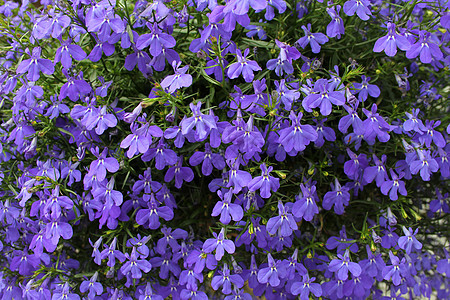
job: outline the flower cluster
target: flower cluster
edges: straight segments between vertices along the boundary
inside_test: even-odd
[[[450,298],[449,214],[450,142],[449,108],[450,28],[450,1],[296,0],[149,0],[129,1],[87,0],[0,1],[0,110],[0,299],[252,299],[252,295],[269,299],[389,299]]]

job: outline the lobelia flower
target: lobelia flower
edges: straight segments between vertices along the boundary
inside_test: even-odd
[[[398,176],[394,171],[395,170],[390,169],[390,173],[392,180],[387,179],[387,180],[382,183],[380,187],[381,191],[384,195],[388,195],[389,192],[389,198],[394,201],[398,199],[398,193],[399,193],[404,196],[407,196],[407,191],[405,186],[405,182],[399,179],[403,179],[404,173],[400,172]]]
[[[231,200],[233,193],[230,191],[224,194],[220,190],[216,192],[222,200],[217,202],[213,209],[211,216],[218,216],[220,213],[220,222],[224,224],[228,224],[232,220],[237,222],[241,220],[243,216],[243,210],[241,206],[237,204],[231,202]]]
[[[315,82],[313,92],[315,92],[310,94],[303,99],[302,104],[303,108],[308,112],[312,112],[312,108],[320,107],[320,113],[325,116],[329,115],[332,110],[332,104],[339,105],[343,105],[346,100],[344,95],[339,91],[333,91],[330,87],[328,80],[324,79],[320,79]]]
[[[348,148],[346,149],[347,153],[351,159],[351,160],[345,162],[344,165],[344,172],[348,177],[349,178],[355,180],[359,177],[360,172],[366,169],[368,165],[368,161],[366,155],[362,153],[358,155],[358,156],[354,153]]]
[[[185,67],[180,68],[181,62],[182,61],[178,61],[178,62],[174,60],[173,62],[172,60],[172,66],[174,70],[175,74],[167,76],[161,83],[161,87],[165,89],[168,88],[169,93],[173,93],[174,92],[182,87],[189,87],[192,83],[192,76],[186,73],[189,67],[189,65],[183,66]]]
[[[90,84],[86,82],[83,78],[83,74],[84,73],[80,72],[79,76],[72,76],[63,68],[63,73],[66,77],[68,81],[61,87],[58,99],[62,100],[68,96],[70,100],[74,102],[87,95],[93,90]]]
[[[181,120],[180,126],[182,129],[182,134],[186,135],[196,126],[196,133],[199,141],[205,140],[211,129],[217,129],[216,122],[213,116],[201,113],[200,108],[203,103],[199,102],[195,105],[192,103],[189,104],[191,110],[194,116]]]
[[[81,61],[85,59],[86,58],[86,54],[82,48],[78,45],[76,44],[72,44],[72,41],[73,40],[69,39],[65,41],[61,41],[61,47],[56,50],[54,63],[61,62],[61,63],[65,69],[70,69],[72,65],[72,58],[76,60]]]
[[[228,68],[227,74],[230,79],[233,79],[238,77],[242,74],[246,82],[252,82],[254,77],[253,71],[260,71],[261,67],[256,62],[252,60],[248,60],[246,57],[248,56],[250,49],[244,49],[244,54],[243,56],[240,49],[236,49],[236,55],[237,61],[229,65]]]
[[[164,179],[166,182],[170,182],[175,176],[175,187],[180,188],[181,188],[182,185],[184,181],[189,182],[191,182],[194,178],[194,174],[191,168],[187,167],[182,167],[183,157],[184,156],[180,156],[176,165],[172,167],[169,168],[166,173]]]
[[[73,293],[70,293],[70,287],[67,281],[61,288],[61,285],[58,285],[58,287],[54,292],[52,298],[52,300],[79,300],[80,298],[77,294]]]
[[[16,70],[16,74],[23,74],[27,72],[27,79],[34,82],[40,78],[40,72],[41,72],[47,75],[52,75],[54,72],[54,64],[48,59],[44,59],[40,58],[41,56],[41,49],[42,48],[38,47],[33,48],[31,55],[29,49],[26,49],[25,52],[27,54],[31,57],[22,61],[18,66]]]
[[[151,238],[151,236],[142,237],[142,239],[139,233],[137,236],[132,238],[127,241],[126,246],[129,247],[135,247],[140,258],[147,258],[149,254],[150,251],[147,245],[146,245]]]
[[[336,177],[334,186],[331,182],[332,191],[326,193],[323,199],[322,206],[325,210],[330,210],[332,206],[334,206],[334,210],[336,214],[341,215],[344,213],[345,206],[349,205],[350,195],[346,186],[342,187]]]
[[[296,101],[300,96],[300,92],[294,89],[289,89],[285,82],[285,79],[281,79],[280,82],[276,81],[275,82],[276,90],[278,93],[278,97],[284,105],[286,110],[291,110],[291,107],[295,100]]]
[[[263,284],[267,283],[271,285],[269,286],[275,287],[279,285],[280,283],[280,277],[284,278],[284,273],[286,272],[285,268],[281,265],[281,261],[279,260],[275,261],[270,253],[268,253],[268,267],[265,268],[261,268],[258,272],[258,276],[257,276],[259,283]]]
[[[149,22],[147,22],[146,26],[150,29],[151,33],[140,35],[136,42],[136,46],[138,50],[142,50],[145,48],[149,47],[150,54],[155,57],[159,55],[162,51],[163,47],[166,48],[173,48],[176,43],[175,39],[170,35],[162,31],[159,27],[157,23],[152,24]]]
[[[300,293],[300,300],[306,300],[310,299],[309,294],[311,293],[318,297],[322,296],[322,289],[320,284],[312,282],[315,281],[315,277],[310,278],[308,274],[306,274],[302,276],[303,280],[300,282],[294,282],[291,287],[291,293],[294,295],[299,295]]]
[[[358,99],[363,102],[368,99],[368,95],[369,95],[375,98],[377,98],[380,94],[380,89],[376,85],[367,83],[369,82],[371,78],[364,75],[361,76],[362,82],[360,83],[353,83],[353,85],[355,89],[354,93],[356,94],[357,92],[358,96]]]
[[[89,290],[88,297],[90,299],[94,299],[96,294],[98,296],[103,293],[103,287],[101,283],[97,282],[98,274],[97,270],[92,277],[88,280],[83,281],[80,286],[80,291],[81,293],[85,293]]]
[[[320,33],[311,33],[311,25],[312,24],[308,23],[306,28],[303,24],[302,28],[305,34],[305,36],[296,41],[296,45],[297,44],[304,49],[309,43],[310,45],[313,53],[320,53],[321,47],[320,45],[322,45],[329,41],[328,37],[324,34],[319,32]]]
[[[439,131],[433,129],[437,127],[441,124],[441,121],[437,121],[431,120],[433,121],[426,120],[425,124],[426,130],[427,131],[423,133],[425,134],[420,135],[418,139],[421,144],[425,144],[426,148],[430,148],[431,144],[431,142],[434,142],[437,147],[443,148],[446,146],[446,142],[443,136]]]
[[[288,153],[293,150],[298,151],[303,151],[309,143],[314,141],[317,139],[318,135],[316,131],[311,125],[301,125],[300,121],[303,116],[303,112],[299,112],[297,117],[293,111],[291,111],[289,117],[291,119],[292,123],[291,127],[284,128],[279,131],[280,135],[277,142],[283,145],[283,146]]]
[[[98,147],[91,149],[92,154],[94,154],[98,159],[91,162],[89,171],[87,175],[90,176],[96,175],[98,181],[103,181],[106,177],[106,172],[107,170],[112,173],[118,172],[120,166],[116,158],[112,157],[107,157],[108,148],[104,148],[101,154],[99,154],[99,150]]]
[[[102,58],[103,52],[106,56],[110,56],[115,52],[115,48],[114,45],[110,44],[107,42],[96,41],[98,42],[96,44],[87,58],[93,62],[97,62]]]
[[[353,16],[356,13],[361,20],[367,21],[372,14],[369,8],[367,7],[372,4],[369,1],[365,0],[349,0],[344,4],[343,9],[345,14],[349,16]]]
[[[315,120],[316,124],[315,128],[318,135],[318,137],[314,142],[315,146],[320,148],[324,145],[325,141],[326,140],[331,142],[336,140],[336,136],[334,131],[331,127],[327,127],[323,126],[325,121],[327,121],[327,117],[319,121]]]
[[[342,19],[339,15],[341,7],[340,5],[335,5],[337,6],[327,7],[326,11],[332,19],[332,20],[327,26],[326,33],[328,37],[335,37],[340,40],[342,34],[346,33],[345,32],[344,23]]]
[[[300,183],[301,193],[295,197],[296,201],[292,207],[292,214],[297,218],[302,218],[307,221],[311,221],[315,215],[319,213],[318,207],[316,203],[318,201],[318,197],[316,191],[316,186],[314,185],[307,186]]]
[[[225,263],[222,271],[219,271],[219,275],[218,275],[214,277],[213,278],[211,282],[211,286],[214,290],[218,290],[221,285],[222,287],[222,293],[227,295],[231,293],[232,291],[232,284],[233,284],[235,288],[242,288],[244,284],[244,280],[242,278],[239,274],[235,274],[231,275],[227,264]]]
[[[418,228],[417,227],[413,234],[413,231],[410,226],[408,230],[404,225],[402,228],[405,235],[406,236],[401,236],[398,240],[398,244],[401,249],[405,250],[407,254],[411,254],[411,249],[414,248],[418,250],[422,249],[422,243],[419,242],[415,236],[418,232]]]
[[[373,145],[377,136],[380,142],[385,142],[389,141],[390,137],[388,131],[390,131],[391,127],[377,112],[377,105],[374,103],[369,111],[364,108],[363,109],[364,114],[367,116],[367,119],[363,121],[363,128],[365,128],[364,135],[364,139],[370,144],[368,145]]]
[[[297,60],[301,55],[299,51],[294,47],[288,45],[288,44],[281,42],[276,39],[275,41],[277,46],[280,48],[280,53],[277,59],[271,59],[267,62],[266,67],[270,70],[275,70],[275,72],[278,76],[282,76],[285,71],[288,74],[292,74],[294,70],[292,63],[293,60]]]
[[[156,248],[157,252],[162,255],[163,254],[167,252],[167,245],[169,245],[171,249],[172,253],[180,250],[180,246],[177,242],[176,240],[179,239],[185,240],[188,238],[188,234],[185,230],[178,228],[174,230],[165,226],[161,227],[161,232],[165,235],[160,239],[158,240]]]
[[[239,170],[239,162],[236,161],[235,163],[231,164],[231,161],[229,164],[230,168],[231,168],[229,172],[228,182],[225,187],[233,187],[233,188],[232,192],[235,194],[239,193],[242,189],[242,188],[247,186],[250,181],[252,180],[252,176],[248,172],[241,170]]]
[[[108,258],[107,266],[112,267],[116,266],[115,265],[116,259],[117,259],[121,262],[125,261],[125,256],[120,250],[116,250],[117,238],[118,237],[114,237],[113,241],[112,241],[110,246],[105,248],[101,253],[101,258],[102,260]]]
[[[124,263],[120,269],[123,275],[128,276],[130,272],[131,274],[131,278],[136,279],[140,279],[142,276],[142,272],[147,273],[152,269],[152,265],[147,260],[143,259],[139,260],[137,256],[136,249],[137,248],[133,247],[131,255],[130,256],[127,252],[125,255],[127,262]]]
[[[154,294],[150,284],[150,282],[147,282],[145,289],[146,290],[138,290],[140,295],[139,296],[139,300],[162,300],[165,299],[161,296],[157,294]]]
[[[221,260],[223,256],[225,251],[229,253],[229,254],[233,254],[235,251],[235,246],[233,242],[231,240],[225,239],[225,232],[223,227],[218,235],[214,232],[213,231],[214,238],[208,239],[204,242],[203,247],[203,251],[208,254],[209,253],[213,252],[214,250],[216,251],[215,256],[216,260],[219,261]]]
[[[106,112],[107,108],[108,107],[104,106],[100,109],[95,109],[96,112],[90,115],[86,120],[87,125],[86,128],[87,130],[91,130],[95,128],[95,132],[99,135],[103,134],[104,131],[108,128],[115,127],[117,124],[117,119],[114,114],[108,113]]]
[[[221,170],[226,166],[222,155],[216,153],[212,153],[211,148],[209,143],[205,143],[205,152],[197,151],[190,157],[189,162],[190,165],[193,166],[200,165],[198,164],[202,163],[202,175],[208,176],[212,173],[213,165],[216,169]]]
[[[136,222],[141,225],[147,226],[153,230],[159,228],[161,224],[159,220],[160,217],[167,221],[173,220],[174,215],[173,211],[170,207],[166,206],[160,206],[157,200],[155,199],[153,194],[151,194],[151,200],[146,204],[148,208],[138,210],[136,214]]]
[[[329,271],[334,272],[335,272],[338,279],[341,280],[346,280],[348,277],[348,271],[350,271],[351,272],[353,276],[358,277],[361,273],[362,271],[360,266],[358,263],[352,262],[351,263],[349,253],[349,249],[347,249],[344,255],[338,254],[338,259],[333,259],[330,263],[328,269]]]
[[[425,181],[429,181],[431,173],[437,172],[439,168],[439,166],[435,159],[431,157],[430,152],[430,150],[417,150],[417,155],[418,153],[419,160],[414,160],[414,161],[410,163],[410,168],[411,174],[417,174],[420,170],[420,175],[423,180]]]
[[[285,207],[279,199],[278,204],[279,216],[273,217],[269,219],[266,225],[267,232],[272,235],[277,234],[282,237],[287,237],[291,236],[293,231],[298,229],[297,225],[292,214],[286,211]]]
[[[375,43],[373,50],[375,52],[379,52],[383,51],[390,57],[394,56],[397,52],[397,47],[402,50],[405,51],[409,50],[411,46],[410,43],[406,37],[397,33],[396,30],[396,24],[389,22],[387,24],[388,34],[385,36],[378,39]]]
[[[273,170],[273,166],[266,167],[265,162],[259,166],[262,171],[262,175],[256,177],[249,182],[248,185],[249,190],[253,192],[259,189],[260,190],[260,194],[262,198],[270,198],[272,189],[275,193],[280,186],[279,179],[269,175],[269,173]]]
[[[73,200],[66,196],[61,196],[60,193],[60,188],[61,187],[57,186],[52,190],[52,194],[51,196],[47,201],[44,207],[43,211],[46,217],[49,218],[53,219],[57,219],[61,216],[62,212],[62,208],[69,210],[73,208]]]
[[[439,43],[438,39],[431,35],[431,33],[425,30],[420,30],[419,35],[419,39],[416,43],[412,44],[406,53],[406,57],[410,59],[415,58],[420,55],[420,61],[423,63],[431,63],[432,59],[439,60],[443,60],[443,54],[439,47],[435,42]]]
[[[442,259],[438,261],[437,262],[436,267],[436,271],[442,274],[444,274],[445,273],[448,277],[450,274],[450,256],[448,251],[444,247],[443,251],[444,249],[445,257],[447,257]]]
[[[389,251],[389,254],[392,265],[387,266],[383,269],[382,274],[384,280],[388,280],[392,279],[393,284],[396,286],[400,285],[402,277],[407,276],[408,272],[405,265],[405,258],[403,258],[400,262],[400,259],[391,252],[393,251]]]
[[[410,131],[414,130],[416,132],[420,134],[422,134],[427,131],[427,129],[424,125],[422,121],[418,118],[419,112],[420,114],[420,109],[416,108],[418,109],[412,109],[412,114],[407,112],[405,112],[405,113],[408,118],[403,124],[403,130],[407,132]]]

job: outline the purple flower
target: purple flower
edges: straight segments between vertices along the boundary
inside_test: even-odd
[[[55,54],[55,64],[60,61],[64,68],[69,69],[71,68],[72,64],[72,58],[79,61],[83,60],[86,58],[86,54],[82,48],[78,45],[74,44],[71,44],[72,41],[70,39],[65,41],[61,41],[61,47],[57,49],[56,53]]]
[[[298,59],[301,55],[299,51],[294,47],[288,45],[288,44],[281,42],[276,39],[275,41],[277,46],[280,48],[280,53],[277,59],[271,59],[267,62],[266,67],[270,70],[275,70],[275,72],[278,76],[282,76],[285,71],[287,74],[291,74],[295,71],[292,65],[292,61]]]
[[[101,295],[103,292],[103,287],[101,283],[97,282],[96,283],[98,276],[98,272],[96,271],[92,277],[88,280],[83,281],[80,286],[80,292],[85,293],[89,290],[88,297],[88,298],[93,299],[95,298],[95,295]]]
[[[341,186],[337,179],[335,179],[335,185],[331,184],[333,191],[327,192],[323,198],[322,207],[329,211],[334,204],[334,210],[336,214],[341,215],[344,213],[345,206],[349,205],[350,195],[346,186],[342,187]]]
[[[228,192],[223,195],[221,191],[217,191],[217,192],[222,201],[218,201],[214,207],[211,216],[218,216],[220,213],[220,221],[224,224],[229,224],[232,218],[236,222],[241,220],[243,216],[243,210],[241,206],[237,204],[231,203],[231,199],[233,194],[231,191]]]
[[[360,101],[364,102],[367,99],[368,95],[373,96],[371,97],[377,98],[380,94],[380,89],[375,85],[367,83],[369,82],[371,78],[364,75],[362,75],[361,78],[362,79],[362,83],[353,83],[355,90],[354,94],[358,93],[358,97]]]
[[[315,92],[310,94],[303,99],[302,104],[303,108],[308,112],[312,112],[312,108],[320,107],[320,113],[325,116],[329,115],[332,110],[332,104],[339,105],[343,105],[346,100],[344,95],[339,91],[333,91],[330,87],[328,80],[324,79],[320,79],[315,82],[313,92]]]
[[[415,58],[420,55],[420,61],[423,63],[431,63],[432,59],[439,60],[443,59],[443,54],[439,47],[435,42],[439,43],[439,41],[433,41],[438,38],[433,39],[430,32],[423,30],[419,31],[419,40],[411,46],[406,53],[406,57],[410,59]]]
[[[219,261],[221,260],[224,254],[224,251],[228,252],[229,254],[233,254],[235,251],[235,246],[233,242],[231,240],[225,239],[225,233],[224,228],[222,228],[218,236],[215,232],[213,232],[214,238],[208,239],[204,242],[203,247],[203,251],[206,253],[210,253],[214,251],[215,250],[216,251],[215,256],[216,260]]]
[[[297,230],[298,227],[292,214],[286,211],[285,207],[279,199],[278,204],[279,216],[273,217],[268,220],[266,227],[268,234],[275,235],[278,231],[278,235],[282,237],[288,237],[292,235],[293,230]]]
[[[396,30],[396,26],[394,23],[388,22],[387,27],[388,31],[388,35],[385,36],[378,39],[375,44],[373,50],[375,52],[380,52],[384,50],[387,55],[393,57],[397,52],[397,47],[404,51],[409,50],[411,46],[410,43],[406,37],[397,33]]]
[[[86,128],[87,130],[91,130],[95,128],[95,132],[99,135],[103,134],[104,131],[108,128],[115,127],[117,124],[117,119],[114,114],[108,113],[106,112],[107,108],[108,107],[104,106],[103,107],[99,109],[95,109],[95,113],[94,111],[86,120],[87,125]]]
[[[300,294],[300,300],[306,300],[310,299],[309,294],[312,293],[317,297],[320,297],[322,294],[322,289],[320,285],[320,284],[312,282],[315,281],[315,277],[309,278],[309,274],[305,274],[304,276],[303,274],[303,280],[300,282],[294,282],[291,287],[291,294],[296,295]]]
[[[149,21],[146,26],[150,29],[151,33],[142,35],[137,39],[136,44],[137,50],[141,50],[147,47],[149,47],[151,55],[155,57],[159,55],[162,51],[163,47],[166,48],[173,48],[176,43],[175,39],[170,35],[166,33],[162,32],[157,23],[151,24]]]
[[[405,112],[405,113],[408,118],[403,124],[403,130],[407,132],[413,130],[418,133],[422,134],[427,131],[427,129],[424,125],[422,121],[418,118],[419,112],[420,114],[420,109],[416,108],[418,109],[412,109],[412,114],[407,112]]]
[[[257,62],[250,60],[246,58],[248,55],[250,50],[247,48],[244,52],[243,56],[240,49],[236,49],[236,54],[237,62],[230,64],[228,68],[227,74],[230,79],[238,78],[241,72],[246,82],[252,82],[254,77],[253,71],[260,71],[261,69],[257,63]]]
[[[107,266],[112,267],[116,266],[115,265],[116,259],[117,259],[121,262],[125,261],[125,256],[120,250],[116,250],[117,238],[115,236],[109,247],[107,246],[101,253],[101,258],[102,260],[108,258]]]
[[[266,8],[267,6],[267,1],[265,0],[232,0],[230,1],[229,1],[224,9],[224,13],[231,11],[235,14],[238,15],[245,15],[248,13],[250,5],[254,10],[262,10]]]
[[[431,173],[437,172],[439,168],[439,166],[435,159],[431,157],[430,152],[430,150],[418,150],[417,153],[419,157],[419,160],[416,160],[410,163],[410,170],[412,174],[417,174],[420,170],[420,175],[423,180],[425,181],[429,181]]]
[[[279,133],[280,135],[277,142],[283,145],[287,153],[293,150],[298,151],[303,151],[309,143],[316,140],[318,135],[315,129],[310,125],[301,125],[300,121],[303,115],[302,112],[299,112],[297,117],[293,111],[291,111],[289,117],[292,122],[291,126],[280,130]]]
[[[52,299],[53,300],[79,300],[80,298],[77,294],[73,293],[70,293],[70,287],[68,282],[64,282],[66,283],[61,287],[61,285],[58,286],[58,287],[53,294]]]
[[[164,79],[161,83],[161,87],[165,89],[168,88],[169,93],[172,93],[182,87],[189,87],[192,83],[192,76],[186,73],[189,67],[188,65],[185,66],[181,68],[179,68],[181,64],[181,61],[175,61],[175,59],[172,63],[172,66],[175,72],[175,75],[170,75],[165,78]]]
[[[232,291],[232,283],[235,287],[240,288],[242,288],[244,284],[244,280],[242,278],[239,274],[236,274],[230,275],[230,271],[227,264],[225,264],[222,271],[219,271],[219,275],[218,275],[214,277],[213,278],[211,282],[211,286],[214,290],[218,290],[221,285],[222,287],[222,293],[225,294],[230,294]]]
[[[389,124],[377,113],[377,105],[374,103],[369,111],[364,108],[363,109],[364,114],[367,116],[367,119],[363,121],[363,129],[365,127],[364,138],[370,145],[374,144],[377,136],[380,142],[385,142],[389,141],[390,137],[388,132],[391,128]]]
[[[18,66],[16,72],[18,74],[22,74],[27,72],[27,79],[34,82],[40,78],[40,72],[41,72],[47,75],[52,75],[54,71],[54,64],[48,59],[44,59],[40,58],[41,56],[41,47],[35,47],[32,51],[31,55],[29,49],[25,49],[25,53],[31,56],[31,58],[23,60]]]
[[[302,218],[307,221],[311,221],[315,215],[319,213],[318,207],[316,203],[318,201],[318,197],[316,191],[316,186],[314,185],[307,186],[302,183],[300,186],[301,190],[301,194],[295,197],[296,201],[292,208],[292,214],[297,218]]]
[[[191,168],[187,167],[182,167],[183,158],[181,155],[176,165],[168,169],[165,175],[164,179],[166,182],[170,182],[175,176],[175,187],[180,188],[181,188],[182,185],[184,181],[187,182],[191,182],[194,178],[194,174]]]
[[[189,104],[191,110],[193,114],[193,116],[182,120],[180,124],[182,131],[182,135],[186,135],[196,126],[196,133],[199,141],[205,140],[211,129],[217,129],[216,122],[213,116],[207,115],[200,112],[200,108],[203,103],[199,102],[195,105],[192,103]]]
[[[437,261],[437,264],[436,271],[442,274],[444,274],[445,273],[448,277],[450,274],[450,256],[447,250],[447,249],[444,248],[444,251],[446,258]]]
[[[340,5],[335,5],[337,6],[327,7],[327,12],[332,19],[332,20],[327,26],[326,33],[328,37],[337,37],[337,39],[340,39],[341,35],[345,33],[344,23],[342,19],[339,15],[341,7]]]
[[[336,272],[337,278],[340,280],[346,280],[348,277],[348,271],[350,271],[351,272],[353,276],[358,277],[361,273],[362,271],[360,266],[358,263],[352,262],[350,260],[349,251],[347,248],[344,255],[338,254],[338,259],[333,259],[330,263],[328,269],[328,270],[332,272]]]
[[[380,187],[381,191],[384,195],[388,195],[389,192],[389,198],[394,201],[398,199],[398,193],[399,193],[404,196],[407,196],[407,192],[404,181],[400,180],[404,175],[403,171],[398,175],[393,171],[395,170],[390,169],[390,172],[392,180],[387,180],[382,183]]]
[[[366,0],[349,0],[348,2],[347,0],[343,7],[345,15],[352,16],[356,13],[360,19],[366,21],[369,19],[369,15],[372,15],[370,10],[368,7],[370,4],[370,2]]]
[[[408,272],[405,265],[405,258],[403,258],[400,262],[400,259],[391,252],[393,251],[389,251],[389,254],[392,265],[384,267],[383,271],[382,272],[383,279],[386,280],[392,279],[393,284],[396,286],[400,285],[402,277],[401,275],[405,276]]]
[[[87,175],[92,177],[94,175],[96,176],[98,181],[103,181],[106,177],[106,172],[107,170],[112,173],[118,172],[120,166],[116,158],[112,157],[107,157],[108,149],[104,148],[101,154],[99,154],[99,150],[97,146],[96,148],[90,150],[98,159],[91,162],[89,171]]]
[[[159,220],[160,217],[167,221],[173,220],[174,215],[173,211],[170,207],[166,206],[160,206],[158,202],[154,197],[153,192],[150,197],[150,201],[146,204],[148,208],[144,209],[140,209],[136,214],[136,222],[141,225],[147,226],[153,230],[159,228],[161,224]]]
[[[270,286],[275,287],[279,285],[280,283],[280,277],[284,278],[285,269],[281,264],[280,260],[275,261],[270,253],[268,253],[268,266],[265,268],[261,268],[258,272],[258,281],[262,284],[268,283]]]
[[[446,146],[446,142],[443,136],[439,131],[433,129],[437,127],[441,124],[441,121],[437,121],[431,120],[433,121],[426,120],[425,125],[425,126],[427,130],[423,134],[419,136],[419,142],[423,144],[428,148],[430,148],[431,144],[431,142],[434,142],[437,147],[443,148]]]
[[[193,166],[200,165],[198,164],[202,163],[202,175],[208,176],[212,173],[213,165],[216,169],[221,170],[226,166],[222,155],[216,153],[212,153],[211,148],[209,143],[205,143],[205,152],[197,151],[190,157],[189,162],[190,165]]]
[[[178,158],[176,154],[173,150],[166,148],[165,144],[164,139],[161,138],[158,143],[156,148],[150,148],[142,157],[142,161],[149,161],[155,157],[155,168],[158,170],[163,170],[167,165],[171,166],[176,164]],[[154,126],[149,126],[152,127]]]
[[[308,23],[306,28],[303,24],[302,28],[305,34],[306,35],[295,42],[301,47],[304,49],[309,43],[310,45],[313,53],[319,53],[321,49],[321,45],[322,45],[329,41],[328,37],[325,34],[321,33],[311,33],[311,25],[312,24]]]
[[[418,232],[418,228],[417,227],[413,234],[413,231],[410,226],[408,230],[404,225],[402,228],[405,235],[406,236],[401,236],[398,240],[398,244],[401,249],[405,250],[407,254],[411,254],[411,249],[414,248],[418,250],[422,249],[422,243],[419,242],[415,236]]]
[[[157,294],[154,294],[152,289],[151,286],[150,282],[147,282],[145,289],[139,290],[138,290],[140,295],[139,296],[139,300],[162,300],[165,299],[161,296]]]
[[[128,261],[124,263],[120,269],[123,275],[127,276],[130,272],[133,279],[140,279],[142,276],[142,272],[147,273],[152,269],[152,265],[146,260],[145,259],[139,260],[137,256],[138,256],[135,247],[133,247],[131,255],[130,256],[127,252],[125,255],[127,260]]]
[[[266,198],[270,198],[272,189],[275,193],[280,186],[279,179],[269,175],[269,173],[273,170],[273,166],[266,167],[265,162],[259,166],[262,171],[262,175],[256,177],[249,182],[248,185],[249,190],[253,192],[259,189],[261,197]]]

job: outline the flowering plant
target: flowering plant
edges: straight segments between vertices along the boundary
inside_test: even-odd
[[[0,5],[0,187],[0,299],[251,299],[258,296],[268,299],[389,299],[450,297],[449,214],[450,143],[449,107],[450,27],[450,1],[308,0],[135,0],[50,0],[14,2],[7,0]]]

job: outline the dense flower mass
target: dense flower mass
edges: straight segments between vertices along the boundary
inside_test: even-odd
[[[306,0],[51,0],[0,1],[0,299],[222,299],[227,300],[246,299],[450,299],[449,215],[450,141],[449,107],[450,85],[450,1]]]

